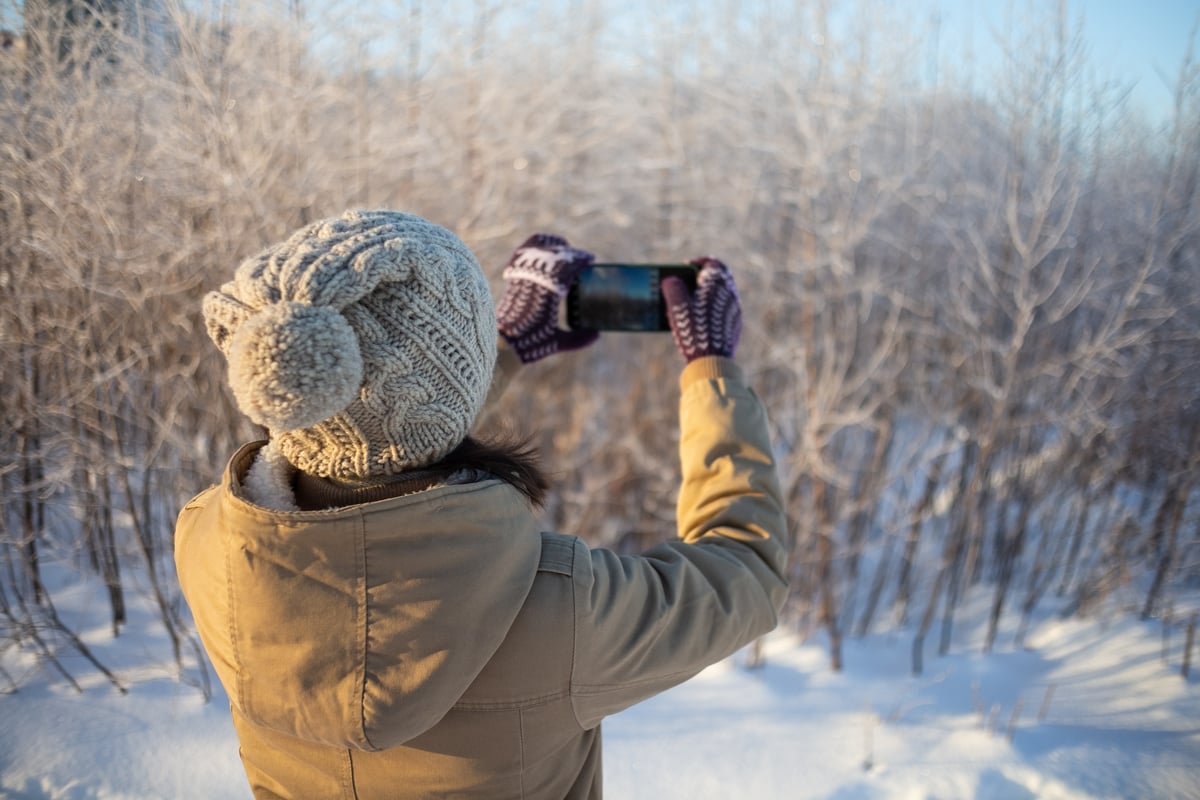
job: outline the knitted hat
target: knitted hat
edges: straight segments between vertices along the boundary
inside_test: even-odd
[[[480,266],[468,248],[448,230],[412,215],[388,211],[354,211],[304,227],[285,241],[241,263],[232,280],[204,298],[203,311],[209,335],[228,359],[230,384],[240,409],[252,420],[268,428],[274,443],[293,466],[315,476],[350,478],[392,474],[436,461],[463,441],[482,405],[492,376],[497,336],[490,292]]]

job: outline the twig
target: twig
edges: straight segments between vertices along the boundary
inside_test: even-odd
[[[1019,717],[1023,709],[1023,698],[1019,697],[1018,698],[1010,716],[1006,733],[1006,737],[1009,742],[1013,740]]]
[[[1052,683],[1047,686],[1037,717],[1038,722],[1044,722],[1048,714],[1048,711],[1056,688],[1056,684]]]
[[[1181,671],[1181,675],[1185,680],[1189,677],[1191,658],[1194,643],[1198,615],[1194,612],[1188,623],[1186,634]]]

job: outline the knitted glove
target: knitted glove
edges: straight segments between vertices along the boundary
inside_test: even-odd
[[[579,349],[595,341],[599,334],[595,331],[569,331],[558,328],[559,305],[581,272],[592,264],[594,258],[590,253],[570,247],[564,238],[547,234],[536,234],[515,250],[502,275],[508,284],[496,312],[498,330],[524,363],[530,363],[560,351]]]
[[[685,283],[679,277],[668,277],[662,281],[662,291],[666,302],[668,319],[676,345],[688,363],[699,357],[712,355],[732,357],[739,341],[742,325],[742,317],[738,293],[729,268],[719,260],[709,257],[692,260],[693,265],[699,267],[695,297],[691,295]]]

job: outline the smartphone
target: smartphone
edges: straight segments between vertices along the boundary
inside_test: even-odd
[[[582,273],[567,295],[566,309],[567,325],[574,330],[583,329],[605,331],[650,332],[670,330],[665,303],[661,291],[661,281],[668,276],[680,277],[692,291],[696,286],[698,267],[686,264],[596,263]]]

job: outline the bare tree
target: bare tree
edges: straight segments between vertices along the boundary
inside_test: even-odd
[[[62,575],[82,571],[106,604],[114,636],[138,601],[157,609],[176,668],[187,680],[208,680],[171,571],[171,525],[180,505],[216,477],[236,443],[262,434],[239,416],[198,316],[199,300],[244,258],[308,221],[360,204],[400,207],[450,225],[476,250],[498,293],[500,268],[522,235],[549,228],[607,260],[681,261],[710,252],[735,269],[748,325],[738,357],[769,407],[793,537],[789,623],[827,637],[834,669],[844,663],[843,636],[887,623],[912,631],[915,670],[939,615],[942,652],[952,644],[956,610],[970,592],[991,592],[989,646],[998,646],[1006,618],[1020,614],[1019,639],[1047,597],[1085,614],[1118,593],[1148,616],[1178,602],[1176,588],[1200,566],[1196,495],[1198,255],[1200,152],[1195,65],[1180,70],[1174,126],[1161,137],[1136,122],[1118,86],[1091,84],[1074,23],[1060,5],[1029,40],[1008,39],[1009,63],[986,92],[928,68],[943,48],[882,3],[665,3],[639,6],[595,0],[524,5],[488,0],[435,4],[165,4],[154,42],[103,2],[75,4],[93,15],[62,38],[44,3],[29,3],[25,28],[0,58],[0,335],[4,338],[0,484],[0,606],[8,637],[72,681],[61,653],[87,646],[54,610]],[[678,356],[669,337],[613,334],[584,354],[533,366],[488,422],[534,435],[556,480],[544,524],[603,542],[642,546],[673,534]]]

